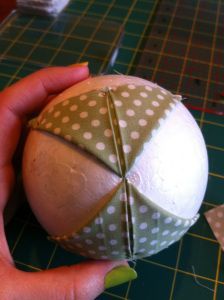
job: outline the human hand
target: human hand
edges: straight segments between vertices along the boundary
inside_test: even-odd
[[[129,268],[125,261],[91,261],[68,267],[62,267],[34,273],[26,273],[15,268],[8,246],[5,235],[4,228],[3,212],[12,191],[15,177],[12,163],[12,159],[18,143],[21,134],[24,118],[33,112],[39,110],[45,106],[49,100],[50,96],[58,93],[72,85],[82,80],[86,79],[89,75],[88,67],[77,65],[75,66],[50,68],[41,70],[21,80],[0,93],[0,201],[0,299],[9,300],[40,300],[55,300],[59,299],[74,300],[86,300],[95,299],[104,289],[127,281],[136,278],[136,274],[133,269]]]

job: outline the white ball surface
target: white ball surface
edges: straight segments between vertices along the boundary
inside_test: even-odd
[[[160,206],[172,213],[183,218],[192,218],[198,211],[204,196],[207,183],[208,171],[208,162],[206,149],[202,135],[194,119],[182,103],[178,103],[159,129],[152,138],[146,145],[143,152],[137,158],[133,167],[126,176],[131,178],[137,173],[140,177],[138,185],[139,191],[147,196]]]
[[[86,221],[94,216],[94,209],[103,207],[107,197],[117,185],[121,182],[121,178],[106,167],[101,162],[72,144],[45,132],[33,130],[29,135],[24,152],[23,169],[24,182],[27,195],[32,208],[40,222],[51,235],[61,235],[68,234],[82,227]],[[155,131],[153,136],[145,146],[126,176],[137,187],[139,191],[165,210],[180,217],[190,218],[196,215],[204,196],[208,177],[208,162],[205,144],[200,129],[191,115],[182,103],[178,103],[160,125],[159,129]],[[48,109],[54,104],[58,103],[70,97],[105,87],[116,87],[124,84],[135,85],[148,85],[149,89],[157,85],[139,78],[120,75],[109,75],[88,79],[75,85],[58,96],[45,108]],[[130,134],[138,143],[139,133],[135,131]],[[143,117],[139,122],[139,126],[148,126],[146,121]],[[134,114],[130,109],[128,115]],[[136,100],[135,106],[140,105]],[[129,151],[127,146],[125,151]],[[147,111],[149,116],[151,112]]]

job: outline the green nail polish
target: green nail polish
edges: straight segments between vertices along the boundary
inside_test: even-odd
[[[108,273],[107,274],[105,278],[105,289],[107,289],[124,283],[135,279],[137,278],[137,274],[135,270],[127,266],[118,266],[113,269]]]

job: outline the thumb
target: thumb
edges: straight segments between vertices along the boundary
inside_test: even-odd
[[[63,299],[70,300],[93,300],[104,291],[105,288],[111,287],[128,281],[136,278],[137,276],[134,270],[128,266],[128,264],[124,261],[91,261],[68,267],[62,267],[45,271],[34,273],[26,273],[21,271],[15,270],[17,274],[16,277],[15,291],[16,295],[11,299],[36,300],[42,299],[43,300],[59,300]],[[15,274],[13,274],[14,278],[15,280]]]

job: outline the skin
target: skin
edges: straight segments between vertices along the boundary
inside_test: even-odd
[[[23,127],[24,121],[29,114],[39,111],[48,103],[51,96],[57,94],[78,82],[86,79],[89,75],[88,67],[84,66],[69,66],[43,69],[19,81],[13,85],[0,92],[0,188],[0,299],[14,300],[21,299],[26,300],[30,299],[35,300],[39,299],[46,300],[69,299],[88,300],[95,299],[104,289],[104,279],[106,274],[116,266],[126,264],[124,261],[91,261],[73,266],[69,266],[33,273],[27,273],[16,269],[6,240],[4,229],[3,211],[8,201],[13,188],[15,176],[12,164],[12,159],[19,141]]]

